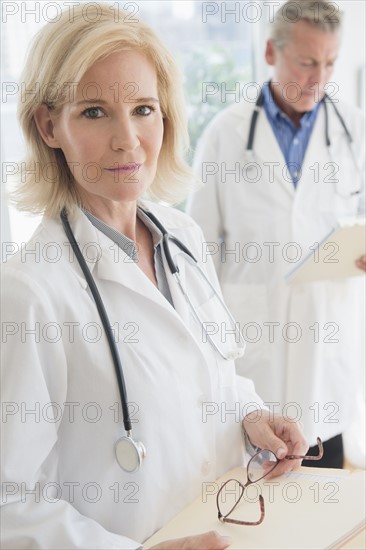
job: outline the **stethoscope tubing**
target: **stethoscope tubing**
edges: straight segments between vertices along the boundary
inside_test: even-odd
[[[116,345],[108,316],[102,299],[94,279],[78,245],[68,220],[67,211],[63,208],[60,215],[65,232],[88,284],[101,319],[112,357],[118,384],[122,408],[124,428],[128,435],[132,430],[132,426],[128,408],[128,402],[127,391],[120,356]],[[186,295],[179,278],[179,268],[174,262],[169,247],[169,239],[173,242],[197,264],[197,260],[187,247],[178,239],[169,233],[157,218],[149,211],[143,211],[162,233],[163,238],[162,242],[165,256],[170,270],[172,274],[177,281],[184,295]]]
[[[168,233],[166,229],[152,212],[148,211],[143,211],[156,226],[161,232],[163,237],[163,247],[165,256],[170,270],[173,276],[179,272],[179,267],[175,264],[169,249],[169,239],[173,242],[184,252],[197,264],[197,260],[188,248],[178,239],[172,235]]]
[[[362,172],[359,166],[354,149],[354,144],[352,136],[343,118],[335,104],[326,93],[323,100],[325,115],[325,138],[326,146],[332,159],[331,150],[331,142],[329,132],[329,115],[327,105],[328,102],[332,105],[336,115],[345,133],[352,158],[358,172],[361,174]],[[264,101],[264,91],[262,89],[259,95],[254,108],[251,120],[246,148],[246,154],[253,158],[253,148],[257,123],[258,117]],[[361,193],[361,189],[350,192],[350,197]]]
[[[75,238],[68,220],[66,209],[64,208],[60,215],[63,225],[66,234],[79,263],[91,292],[104,328],[114,365],[118,384],[121,401],[124,427],[126,432],[130,433],[132,429],[131,421],[128,408],[128,401],[127,392],[120,356],[115,342],[107,312],[94,279],[88,267]]]

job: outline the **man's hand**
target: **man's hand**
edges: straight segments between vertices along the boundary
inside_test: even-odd
[[[268,449],[272,451],[278,459],[282,459],[287,455],[305,455],[309,447],[305,439],[299,424],[291,419],[277,415],[265,410],[258,410],[250,413],[243,420],[243,426],[252,444],[263,449]],[[274,477],[290,471],[300,466],[302,460],[284,460],[274,469],[273,473],[268,474],[268,478]]]
[[[165,541],[151,548],[150,550],[224,550],[229,547],[232,541],[229,537],[221,536],[215,530],[198,535]]]
[[[366,255],[364,255],[362,256],[355,261],[357,267],[365,272],[366,272]]]

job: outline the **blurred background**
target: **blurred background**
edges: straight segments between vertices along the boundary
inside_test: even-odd
[[[230,103],[238,100],[238,94],[255,99],[258,88],[269,76],[269,70],[264,60],[264,52],[268,23],[274,12],[282,2],[261,0],[236,2],[207,2],[184,0],[161,1],[111,2],[114,8],[128,10],[130,19],[141,19],[153,27],[175,56],[184,74],[186,99],[190,123],[191,150],[190,161],[200,134],[211,118]],[[2,167],[1,236],[2,242],[14,242],[19,244],[28,240],[39,221],[36,217],[17,212],[6,200],[7,186],[14,183],[4,176],[4,163],[19,162],[24,158],[24,148],[16,117],[17,88],[27,49],[32,38],[43,25],[59,16],[61,10],[74,3],[62,0],[2,2],[1,36],[2,58],[2,88],[1,147]],[[335,84],[328,90],[336,99],[345,100],[365,110],[365,0],[345,0],[336,3],[345,13],[343,42],[332,80]],[[85,0],[76,3],[94,4]]]

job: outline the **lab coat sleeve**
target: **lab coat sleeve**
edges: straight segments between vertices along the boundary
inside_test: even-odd
[[[53,342],[46,338],[44,330],[47,324],[58,319],[57,313],[43,289],[22,270],[6,266],[2,279],[2,453],[1,465],[2,485],[2,548],[12,549],[27,548],[54,549],[76,548],[91,549],[136,549],[141,547],[140,543],[108,531],[95,521],[80,514],[67,499],[52,493],[52,487],[45,488],[50,479],[54,480],[53,485],[57,488],[58,450],[59,429],[63,419],[55,422],[49,404],[54,403],[64,412],[67,399],[67,364],[62,340]]]
[[[348,106],[343,106],[339,109],[344,118],[353,138],[352,149],[353,147],[353,152],[358,168],[358,170],[361,182],[361,190],[359,195],[358,210],[358,215],[365,215],[366,211],[366,184],[365,180],[366,160],[365,124],[366,122],[365,116],[361,109],[352,108],[351,111]],[[353,186],[356,182],[351,182]]]
[[[263,409],[268,410],[265,404],[258,394],[256,393],[254,383],[251,379],[244,377],[238,374],[236,377],[238,393],[239,395],[240,401],[243,405],[241,410],[245,411],[244,416],[255,410],[259,409]]]
[[[363,133],[363,139],[361,139],[361,146],[359,155],[358,160],[360,168],[361,178],[362,182],[361,183],[362,186],[360,195],[359,206],[359,215],[365,215],[366,211],[366,188],[365,175],[366,167],[365,152],[366,148],[365,137],[365,133]],[[363,128],[365,128],[365,119],[366,118],[362,117],[363,123]]]
[[[195,154],[193,169],[195,174],[199,180],[203,182],[203,186],[189,197],[186,208],[187,212],[192,216],[202,229],[205,237],[207,254],[212,256],[216,271],[219,273],[221,253],[220,248],[224,235],[223,220],[220,209],[219,190],[219,181],[220,167],[217,161],[218,156],[218,139],[214,127],[211,123],[204,132],[199,141]]]
[[[366,211],[366,194],[365,183],[366,157],[365,128],[366,119],[364,113],[360,108],[344,103],[340,103],[337,107],[349,130],[352,137],[352,144],[345,145],[344,155],[351,156],[352,154],[355,165],[357,165],[361,189],[358,195],[358,205],[357,214],[361,215],[365,215]],[[358,183],[352,179],[348,182],[352,189]],[[345,142],[346,144],[346,136],[344,136]],[[342,162],[341,157],[339,162]]]

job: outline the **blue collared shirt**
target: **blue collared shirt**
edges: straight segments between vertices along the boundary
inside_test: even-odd
[[[263,88],[264,98],[263,107],[281,150],[284,156],[288,171],[291,177],[295,188],[301,176],[301,171],[305,154],[309,141],[316,119],[321,102],[316,105],[313,110],[305,113],[300,120],[300,126],[298,129],[290,118],[278,107],[274,100],[270,88],[268,81]]]

